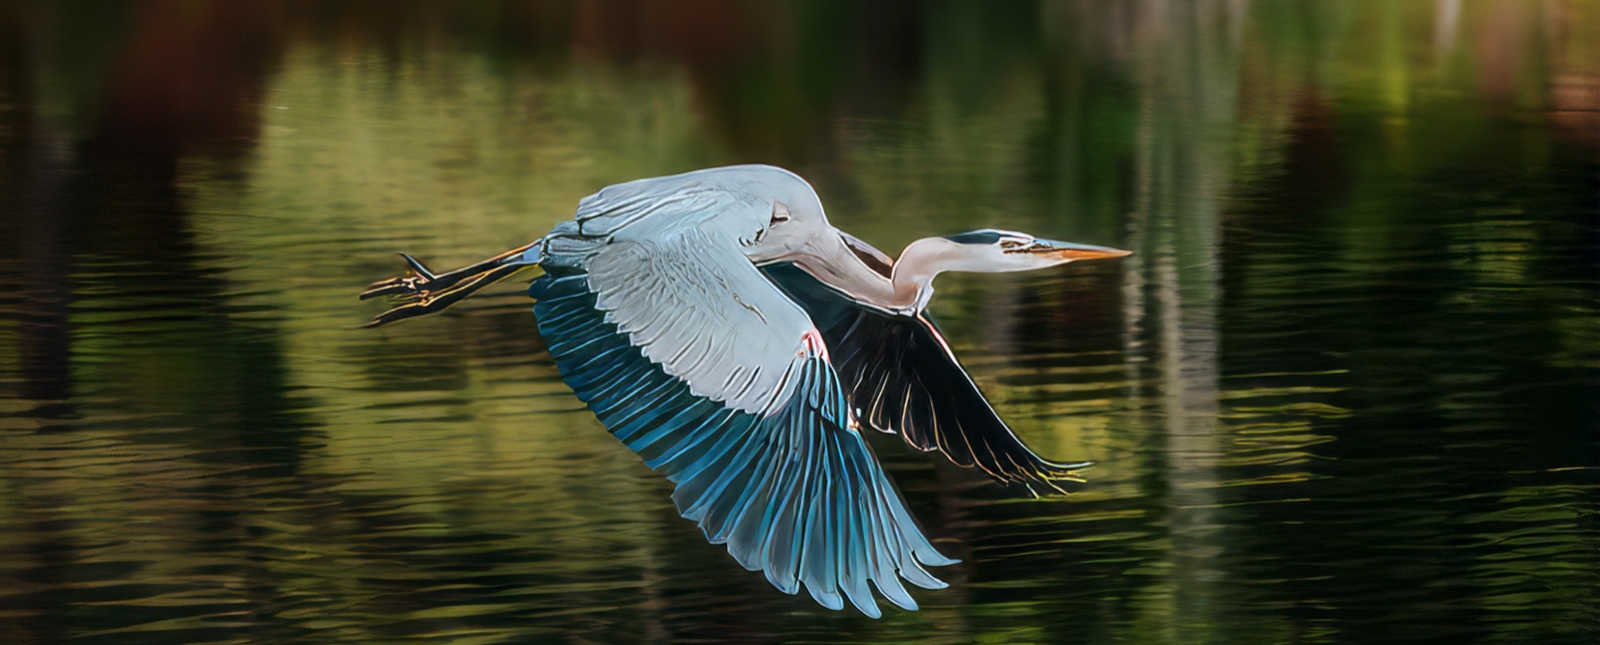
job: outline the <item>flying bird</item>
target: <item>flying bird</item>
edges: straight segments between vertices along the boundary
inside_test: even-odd
[[[913,241],[896,259],[829,224],[814,188],[793,172],[771,166],[744,164],[611,185],[580,201],[576,215],[537,241],[458,270],[436,274],[407,254],[409,274],[373,283],[360,297],[392,296],[401,302],[367,324],[375,326],[438,311],[530,265],[545,271],[529,287],[540,332],[564,380],[613,435],[676,485],[672,497],[679,511],[750,571],[762,571],[779,590],[794,595],[802,586],[822,605],[838,611],[847,600],[869,617],[882,615],[868,581],[891,603],[911,611],[918,607],[900,580],[928,589],[947,586],[923,568],[955,563],[932,547],[859,433],[862,425],[901,436],[914,449],[941,452],[957,465],[979,468],[1001,482],[1058,492],[1092,461],[1055,462],[1035,454],[1004,424],[968,376],[925,311],[939,272],[1010,272],[1129,254],[1124,250],[1046,240],[1015,232],[989,229]]]

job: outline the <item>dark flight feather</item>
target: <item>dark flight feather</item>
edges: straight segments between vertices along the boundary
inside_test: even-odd
[[[1093,462],[1058,463],[1042,458],[1026,446],[1001,419],[958,362],[936,327],[923,313],[913,317],[893,314],[859,304],[790,263],[761,266],[762,272],[810,315],[830,349],[832,363],[862,421],[883,432],[899,433],[909,445],[923,451],[939,450],[957,465],[979,468],[1003,483],[1020,483],[1036,494],[1033,483],[1066,493],[1064,486],[1083,482],[1074,471],[1090,466]]]

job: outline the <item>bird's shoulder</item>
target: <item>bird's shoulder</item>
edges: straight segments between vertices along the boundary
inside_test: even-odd
[[[721,236],[715,235],[717,219],[738,204],[739,196],[698,182],[677,182],[664,185],[659,178],[610,186],[581,200],[574,217],[556,225],[543,239],[544,263],[551,266],[582,267],[598,252],[613,245],[670,243],[695,230],[710,233],[708,240],[722,243]]]

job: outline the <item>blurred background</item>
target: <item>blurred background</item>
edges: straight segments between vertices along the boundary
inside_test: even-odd
[[[663,642],[1594,643],[1600,632],[1600,0],[894,2],[792,1],[345,2],[0,0],[0,639],[7,643]],[[944,276],[932,312],[1001,415],[1048,458],[1099,460],[1083,493],[1038,501],[879,436],[873,446],[939,548],[965,562],[936,572],[953,586],[915,594],[924,609],[872,620],[778,593],[677,516],[665,483],[608,434],[558,380],[517,279],[442,316],[370,331],[356,328],[383,305],[354,299],[366,283],[399,272],[399,250],[447,268],[534,240],[604,184],[742,161],[785,165],[814,182],[834,223],[890,251],[918,237],[989,226],[1136,250],[1129,259],[1013,276]]]

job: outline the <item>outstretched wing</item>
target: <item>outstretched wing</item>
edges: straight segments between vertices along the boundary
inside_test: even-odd
[[[979,468],[1003,483],[1040,484],[1063,493],[1065,485],[1083,482],[1073,471],[1087,467],[1093,462],[1060,463],[1044,459],[1027,447],[999,417],[956,359],[936,327],[923,315],[912,317],[897,315],[860,305],[799,268],[787,263],[760,267],[763,272],[810,315],[831,350],[832,360],[860,418],[882,432],[898,432],[909,445],[924,451],[939,450],[957,465]]]
[[[802,585],[823,606],[840,610],[846,598],[868,616],[880,616],[869,581],[895,605],[916,609],[900,578],[929,589],[946,586],[921,567],[954,563],[937,552],[922,533],[852,423],[846,395],[806,315],[772,286],[734,246],[703,232],[664,235],[659,230],[638,240],[615,236],[589,254],[581,267],[555,265],[531,286],[539,328],[565,380],[615,436],[676,485],[673,498],[682,516],[697,523],[711,542],[723,544],[746,569],[762,571],[783,592],[795,594]]]
[[[688,385],[693,393],[748,413],[765,413],[787,397],[794,383],[786,380],[790,364],[802,347],[802,338],[813,326],[805,313],[770,285],[746,259],[732,240],[718,239],[721,235],[694,227],[631,239],[615,238],[587,261],[588,285],[597,297],[595,306],[651,361]]]

